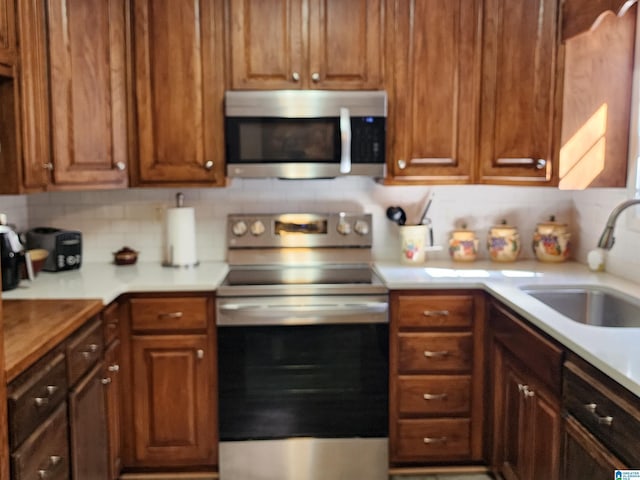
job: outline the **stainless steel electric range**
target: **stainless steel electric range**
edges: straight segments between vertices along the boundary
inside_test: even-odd
[[[218,291],[217,308],[219,363],[220,474],[224,480],[290,480],[387,479],[388,393],[388,298],[386,289],[371,267],[371,216],[367,214],[335,213],[325,214],[229,215],[227,223],[229,273]]]

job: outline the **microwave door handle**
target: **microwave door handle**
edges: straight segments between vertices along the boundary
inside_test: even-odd
[[[340,108],[340,123],[341,145],[340,173],[347,174],[351,172],[351,141],[352,137],[351,130],[351,122],[349,108]]]

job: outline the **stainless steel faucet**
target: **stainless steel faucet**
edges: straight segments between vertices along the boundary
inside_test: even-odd
[[[615,239],[613,235],[613,232],[616,221],[621,212],[631,206],[640,204],[640,199],[631,199],[621,203],[613,209],[608,219],[604,230],[599,240],[598,247],[604,249],[609,250],[613,247]]]

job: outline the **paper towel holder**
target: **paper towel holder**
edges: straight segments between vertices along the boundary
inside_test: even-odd
[[[166,267],[181,268],[189,268],[198,266],[199,262],[195,256],[196,247],[195,240],[195,224],[193,208],[184,207],[184,194],[180,192],[176,194],[176,208],[167,209],[166,232],[166,255],[162,265]],[[171,218],[176,218],[171,216],[170,212],[181,212],[185,212],[189,218],[190,222],[188,230],[189,234],[186,242],[193,257],[186,259],[184,258],[184,251],[182,255],[178,255],[179,259],[176,261],[175,246],[172,240],[173,236],[169,223]],[[182,248],[186,246],[183,243]]]

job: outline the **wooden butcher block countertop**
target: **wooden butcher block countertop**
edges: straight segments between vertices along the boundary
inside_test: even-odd
[[[5,366],[8,384],[51,349],[61,342],[93,316],[101,311],[103,307],[102,301],[97,299],[84,299],[80,300],[3,300]]]

